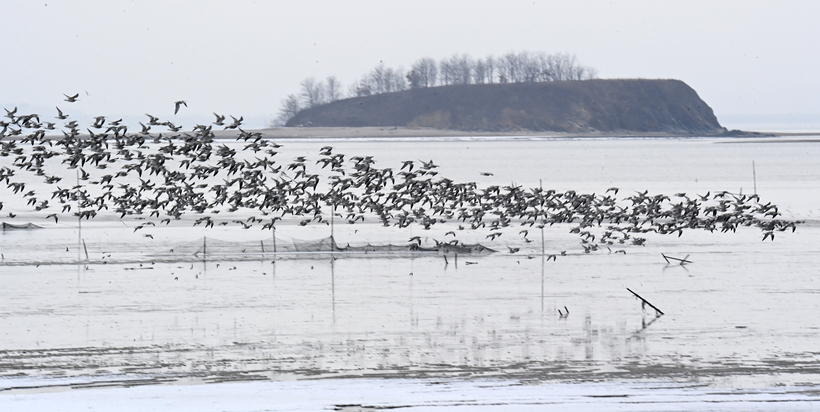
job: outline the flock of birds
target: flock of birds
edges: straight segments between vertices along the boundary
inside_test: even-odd
[[[517,225],[526,227],[517,234],[529,243],[528,228],[570,223],[570,232],[578,235],[586,252],[597,250],[599,245],[627,244],[642,245],[648,232],[680,235],[689,228],[732,233],[742,226],[759,227],[764,239],[774,239],[776,231],[795,230],[797,222],[782,220],[776,205],[762,203],[757,195],[740,195],[724,191],[691,196],[681,192],[671,196],[640,192],[618,199],[619,188],[611,188],[601,195],[529,188],[514,185],[481,187],[475,182],[457,182],[440,175],[434,162],[407,160],[395,168],[378,168],[372,156],[346,156],[325,145],[314,162],[302,155],[286,162],[276,160],[280,146],[259,133],[242,130],[242,117],[229,122],[215,112],[215,122],[184,131],[172,122],[149,114],[138,132],[130,131],[120,120],[98,116],[84,129],[57,107],[55,119],[64,122],[61,129],[48,117],[5,109],[5,117],[0,122],[0,180],[13,195],[22,196],[27,206],[57,222],[62,215],[90,219],[107,210],[122,218],[139,216],[148,219],[134,231],[147,225],[168,224],[188,213],[196,215],[193,224],[208,226],[235,224],[247,229],[256,225],[272,230],[280,219],[293,218],[301,225],[327,222],[333,217],[352,224],[374,218],[385,226],[407,227],[415,224],[427,229],[450,221],[456,225],[446,236],[456,237],[456,229],[485,230],[490,241],[502,237],[502,228]],[[214,133],[220,129],[235,131],[236,143],[221,139]],[[42,181],[47,189],[26,185],[32,176]],[[176,101],[174,114],[188,103]],[[231,218],[240,210],[250,218]],[[66,102],[76,102],[78,95],[66,96]],[[66,169],[76,169],[76,178],[66,173]]]

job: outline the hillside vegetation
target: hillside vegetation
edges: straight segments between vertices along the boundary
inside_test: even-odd
[[[719,133],[724,131],[710,108],[691,87],[679,80],[614,79],[593,79],[588,80],[539,83],[474,84],[454,85],[414,89],[376,95],[350,98],[302,110],[288,121],[286,126],[318,127],[358,127],[379,126],[416,127],[476,131],[498,131],[521,130],[571,132],[616,132]]]

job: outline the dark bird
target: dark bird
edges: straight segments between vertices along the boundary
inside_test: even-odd
[[[409,172],[412,172],[414,166],[414,162],[410,160],[408,161],[403,161],[403,163],[401,169],[402,170],[404,170],[407,166]]]
[[[225,126],[225,130],[232,129],[236,129],[241,125],[243,120],[245,119],[241,115],[239,119],[238,119],[234,117],[231,115],[232,120],[233,118],[233,122],[229,125]]]
[[[174,114],[176,115],[178,112],[180,108],[180,106],[184,105],[187,109],[187,105],[186,101],[182,100],[175,102],[175,109]]]
[[[63,99],[67,102],[76,102],[79,96],[79,93],[76,94],[72,96],[70,96],[65,94],[63,95],[67,98],[65,99]]]
[[[560,309],[558,309],[559,317],[563,319],[566,318],[569,314],[568,308],[565,305],[564,307],[565,311],[563,312],[562,313]]]
[[[212,123],[215,125],[221,126],[224,125],[225,116],[214,113],[213,113],[216,117],[216,122]]]

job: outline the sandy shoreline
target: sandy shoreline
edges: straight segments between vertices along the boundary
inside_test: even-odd
[[[268,138],[286,139],[291,138],[299,139],[314,138],[418,138],[424,137],[443,138],[452,137],[456,138],[469,137],[519,137],[542,138],[593,138],[610,137],[649,138],[653,137],[664,138],[713,137],[734,137],[711,134],[682,134],[655,132],[610,132],[576,133],[522,130],[502,132],[496,131],[467,131],[426,128],[384,127],[283,127],[254,130],[249,132],[261,133],[263,137]],[[819,133],[761,133],[761,136],[740,136],[740,138],[814,136],[820,136]],[[236,136],[236,131],[213,131],[217,137],[229,137]]]
[[[704,138],[727,139],[727,142],[813,142],[820,141],[820,132],[763,132],[743,131],[744,135],[725,135],[704,133],[696,134],[653,132],[604,132],[576,133],[522,130],[512,131],[468,131],[425,128],[387,127],[279,127],[281,128],[243,129],[247,133],[258,134],[267,139],[375,139],[416,139],[429,138],[445,140],[451,138],[458,140],[474,138],[485,139],[551,139],[618,138],[637,139],[652,138],[671,139]],[[211,130],[216,139],[237,139],[240,130],[222,130],[215,128]],[[150,132],[144,136],[147,140],[161,138],[167,134]],[[60,140],[64,136],[58,134],[45,136],[50,140]],[[190,135],[192,131],[179,131],[175,135]],[[89,134],[79,134],[81,139],[89,138]]]

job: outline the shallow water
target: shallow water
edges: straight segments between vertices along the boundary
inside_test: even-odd
[[[140,376],[147,384],[194,377],[205,382],[264,379],[285,380],[297,377],[485,377],[547,381],[615,379],[709,379],[750,376],[763,386],[816,382],[820,369],[816,340],[819,330],[820,285],[816,280],[820,243],[820,142],[784,143],[740,140],[678,139],[489,140],[448,142],[415,139],[398,141],[287,141],[280,150],[282,160],[301,155],[315,158],[319,147],[329,144],[345,155],[373,155],[377,166],[399,168],[403,160],[435,160],[441,175],[457,181],[478,181],[479,185],[507,184],[601,193],[615,185],[624,197],[636,190],[668,194],[725,190],[760,193],[761,201],[779,204],[784,218],[806,220],[795,233],[786,232],[762,243],[760,230],[748,227],[729,234],[689,231],[680,236],[648,235],[646,246],[616,245],[586,255],[567,225],[549,226],[543,233],[531,227],[526,243],[518,226],[506,228],[500,238],[490,242],[483,231],[457,231],[459,240],[484,244],[500,252],[481,256],[457,256],[432,253],[360,254],[271,254],[271,232],[227,226],[210,229],[192,226],[193,217],[134,232],[141,221],[104,214],[92,221],[51,220],[9,199],[4,210],[18,214],[10,223],[34,222],[45,229],[0,233],[0,368],[5,388],[25,386],[18,376],[40,379],[38,386],[49,386],[50,379],[92,376],[106,383]],[[385,228],[371,221],[354,225],[336,224],[332,233],[339,245],[402,244],[417,234],[430,244],[455,228],[455,224],[436,225],[432,230]],[[330,226],[282,223],[275,235],[281,240],[329,237]],[[206,258],[181,251],[209,241],[220,241],[245,242],[239,248],[212,251]],[[665,312],[662,317],[641,304],[626,288],[636,292]],[[661,253],[693,261],[686,265],[666,264]],[[541,248],[548,254],[560,254],[555,261],[544,259]]]

